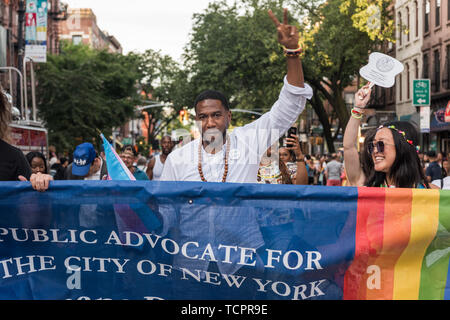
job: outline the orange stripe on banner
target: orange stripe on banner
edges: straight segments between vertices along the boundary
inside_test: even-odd
[[[412,189],[386,189],[384,216],[383,241],[382,249],[375,261],[369,266],[368,273],[366,299],[371,300],[391,300],[393,297],[394,283],[394,271],[396,263],[407,246],[409,242],[411,227]]]
[[[439,190],[427,190],[413,189],[413,193],[411,217],[411,233],[408,245],[399,259],[395,267],[394,280],[394,294],[392,298],[402,300],[415,300],[419,298],[419,292],[422,263],[425,253],[430,243],[435,237],[439,221]]]
[[[368,277],[367,270],[370,265],[372,265],[381,250],[383,243],[383,226],[384,212],[385,192],[384,188],[364,188],[358,188],[358,201],[357,218],[355,234],[355,251],[354,260],[346,272],[344,280],[344,299],[351,300],[359,300],[366,299],[366,285]]]

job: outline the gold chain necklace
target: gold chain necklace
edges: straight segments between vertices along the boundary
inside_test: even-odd
[[[222,179],[222,183],[226,182],[226,180],[228,172],[228,159],[230,148],[230,143],[229,136],[227,135],[226,139],[227,147],[226,145],[225,162],[224,173]],[[202,140],[200,139],[199,147],[198,152],[198,170],[200,177],[203,182],[207,182],[207,181],[204,176],[202,168]]]

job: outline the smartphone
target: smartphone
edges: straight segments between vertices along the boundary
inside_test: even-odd
[[[288,129],[287,136],[288,137],[295,136],[297,133],[297,128],[295,127],[291,127]],[[291,147],[292,147],[294,146],[290,143],[287,143],[286,146],[290,148]]]

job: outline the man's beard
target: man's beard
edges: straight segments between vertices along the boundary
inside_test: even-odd
[[[219,130],[214,128],[215,129],[209,129],[204,132],[202,136],[203,142],[206,144],[205,149],[208,153],[215,153],[221,150],[224,144],[225,140],[225,134],[227,133],[224,133]]]

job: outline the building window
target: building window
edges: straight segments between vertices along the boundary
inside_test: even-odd
[[[447,75],[447,84],[446,88],[449,89],[450,89],[450,44],[448,45],[447,46],[446,55]]]
[[[418,62],[415,58],[414,63],[415,75],[415,79],[419,79],[419,69]]]
[[[440,16],[441,4],[441,0],[436,0],[436,4],[435,13],[436,11],[435,18],[435,25],[436,27],[440,26]]]
[[[402,19],[400,11],[398,14],[398,36],[399,46],[403,45],[402,44]]]
[[[411,27],[410,20],[410,11],[409,7],[406,8],[407,12],[407,30],[408,28],[407,33],[407,42],[411,41],[410,40]]]
[[[414,4],[415,12],[415,33],[416,39],[419,35],[419,12],[418,3],[419,2],[415,1],[415,6]]]
[[[428,54],[424,54],[423,57],[423,78],[425,79],[429,79],[429,69]]]
[[[399,76],[399,101],[402,101],[403,97],[402,96],[402,73],[400,73]]]
[[[449,22],[450,20],[450,0],[447,0],[447,18]]]
[[[427,33],[429,32],[429,25],[430,7],[430,1],[428,0],[425,1],[424,16],[424,32]]]
[[[80,35],[73,35],[72,38],[72,44],[77,45],[81,44],[82,42],[82,36]]]
[[[406,73],[407,71],[406,78],[406,85],[407,83],[406,92],[406,98],[409,99],[410,99],[410,69],[409,64],[406,64]]]
[[[437,93],[440,89],[440,59],[439,50],[435,50],[434,53],[434,66],[435,80],[434,78],[435,86],[435,90]]]

